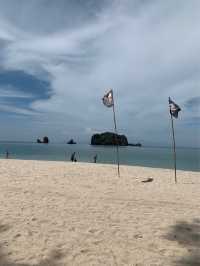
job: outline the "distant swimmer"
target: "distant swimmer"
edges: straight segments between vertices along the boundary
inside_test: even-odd
[[[98,162],[97,161],[97,153],[94,157],[94,163]]]

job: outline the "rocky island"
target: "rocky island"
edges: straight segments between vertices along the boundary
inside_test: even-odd
[[[118,144],[120,146],[128,146],[128,141],[126,136],[124,135],[120,135],[110,132],[103,132],[105,133],[98,134],[94,134],[91,139],[91,145],[116,145]]]
[[[128,146],[138,147],[142,147],[142,144],[141,143],[137,143],[133,144],[134,143],[129,143]]]
[[[103,132],[105,133],[95,134],[93,135],[91,139],[91,145],[116,145],[118,144],[120,146],[131,146],[140,147],[143,145],[140,143],[135,143],[137,144],[129,143],[128,142],[127,136],[123,135],[116,134],[112,132]]]
[[[76,144],[76,142],[72,139],[71,139],[66,143],[69,144]]]
[[[43,140],[39,139],[37,139],[37,143],[49,144],[47,143],[49,143],[49,139],[46,135],[44,138],[43,136]]]

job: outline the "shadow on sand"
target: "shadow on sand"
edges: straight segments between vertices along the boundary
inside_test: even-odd
[[[60,266],[59,260],[64,256],[60,251],[56,250],[54,250],[50,253],[49,257],[43,260],[36,264],[18,263],[11,261],[8,258],[5,254],[3,249],[4,249],[0,238],[0,266]],[[0,233],[3,233],[9,230],[11,226],[0,224]]]
[[[188,223],[184,221],[181,221],[172,226],[169,232],[166,236],[167,239],[171,241],[176,241],[180,245],[186,248],[187,248],[189,255],[182,258],[177,261],[175,265],[182,266],[200,266],[200,219],[194,219],[192,223]]]

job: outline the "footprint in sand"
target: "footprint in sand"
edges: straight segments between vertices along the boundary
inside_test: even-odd
[[[113,255],[113,252],[108,250],[107,252],[105,251],[101,251],[98,249],[92,249],[94,250],[87,248],[79,250],[75,255],[74,253],[73,259],[72,257],[71,265],[116,265],[116,263],[115,259]]]
[[[142,239],[143,237],[144,236],[140,234],[136,234],[135,236],[134,234],[134,238],[138,239]]]
[[[98,229],[92,228],[88,230],[88,232],[94,234],[92,233],[98,232]]]
[[[15,239],[19,238],[20,236],[21,238],[21,234],[19,233],[15,235],[14,238]]]

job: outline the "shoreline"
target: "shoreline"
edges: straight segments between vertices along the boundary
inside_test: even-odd
[[[33,145],[25,144],[24,146],[19,144],[13,145],[12,144],[8,145],[2,144],[0,147],[1,158],[4,159],[6,156],[6,151],[10,152],[9,153],[9,157],[13,159],[28,160],[58,161],[70,161],[71,156],[75,151],[78,162],[84,162],[89,163],[94,161],[94,156],[97,155],[97,163],[116,164],[116,153],[115,149],[108,147],[99,146],[91,147],[91,145],[70,145],[66,146],[54,144],[50,145],[40,144]],[[143,147],[139,148],[131,148],[127,146],[126,148],[120,149],[120,165],[125,165],[147,167],[169,169],[173,169],[174,166],[172,149],[166,148],[147,148]],[[200,169],[200,149],[177,149],[177,169],[181,170],[198,172]]]
[[[78,164],[87,164],[91,165],[108,166],[117,167],[117,164],[115,163],[98,163],[88,162],[84,161],[72,162],[69,160],[45,160],[41,159],[41,160],[26,159],[22,158],[23,159],[17,158],[11,158],[5,159],[7,158],[1,158],[0,156],[0,161],[8,161],[6,160],[13,161],[21,161],[38,162],[42,162],[57,163],[61,163]],[[167,168],[155,167],[139,165],[124,164],[120,164],[120,167],[126,167],[147,168],[151,169],[166,170],[173,171],[174,173],[174,169],[172,168]],[[177,167],[177,171],[190,172],[198,173],[200,170],[200,169],[196,170],[192,170],[178,169]]]

